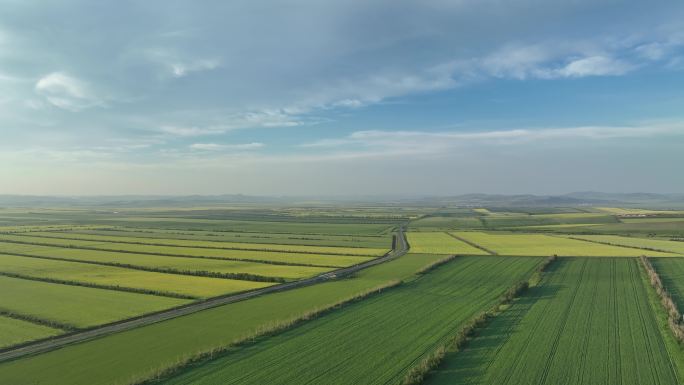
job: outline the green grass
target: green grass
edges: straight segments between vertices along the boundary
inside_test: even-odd
[[[131,237],[104,235],[76,234],[64,232],[32,232],[30,236],[62,239],[96,241],[101,242],[143,244],[203,248],[260,250],[287,252],[320,254],[354,255],[359,256],[381,256],[387,253],[390,249],[371,248],[295,245],[266,244],[254,243],[221,242],[197,240]]]
[[[426,383],[431,385],[462,384],[498,384],[502,385],[557,384],[615,384],[632,385],[655,384],[677,384],[681,375],[677,368],[682,359],[681,352],[663,327],[652,306],[648,288],[642,278],[638,261],[631,259],[610,258],[560,259],[541,285],[533,289],[500,315],[460,352],[449,353],[437,371],[431,373]]]
[[[46,246],[8,243],[0,242],[0,252],[24,254],[56,259],[61,258],[80,261],[108,264],[119,264],[154,269],[177,271],[183,271],[195,273],[207,272],[212,273],[244,273],[260,275],[270,277],[281,277],[293,279],[297,279],[315,275],[331,270],[331,268],[289,265],[277,265],[260,262],[239,261],[216,259],[176,257],[129,253]]]
[[[0,364],[0,383],[18,385],[30,384],[53,385],[116,385],[128,383],[135,378],[145,377],[198,352],[226,345],[251,335],[267,326],[297,318],[305,313],[397,279],[410,279],[416,271],[444,257],[439,255],[408,254],[395,260],[364,270],[352,278],[329,282],[284,292],[271,294],[211,309],[163,322],[123,332],[38,355]],[[63,370],[76,362],[79,363],[79,370]]]
[[[408,232],[407,237],[412,252],[420,253],[443,254],[485,255],[487,253],[462,241],[455,238],[444,232]]]
[[[166,246],[157,246],[89,241],[80,240],[52,239],[28,236],[0,235],[0,252],[9,249],[11,244],[2,241],[29,243],[35,245],[42,245],[77,249],[77,248],[108,251],[120,251],[132,253],[149,253],[161,255],[222,258],[261,261],[270,261],[283,263],[302,264],[333,267],[344,267],[364,262],[372,257],[350,256],[341,256],[279,252],[232,250],[204,249]]]
[[[684,254],[684,242],[654,239],[603,235],[574,235],[571,237],[597,242],[640,248],[676,253],[681,255]]]
[[[129,288],[154,292],[173,293],[200,298],[209,297],[259,288],[271,285],[272,283],[172,274],[136,270],[117,267],[75,262],[69,262],[0,254],[0,273],[8,273],[37,278],[84,283],[105,286]]]
[[[642,255],[665,256],[673,254],[606,245],[540,234],[519,234],[472,232],[458,232],[457,235],[462,238],[503,255],[520,255],[549,256],[553,255],[564,256],[638,256]]]
[[[299,383],[352,384],[377,384],[396,383],[402,379],[408,369],[449,336],[454,335],[463,323],[481,311],[493,305],[509,287],[528,276],[541,259],[529,258],[461,257],[412,282],[336,311],[281,334],[242,348],[238,348],[224,356],[184,372],[163,383],[176,385],[185,384],[289,384]]]
[[[651,258],[650,261],[660,276],[664,286],[673,299],[676,303],[679,309],[684,309],[684,259],[676,258]]]
[[[49,337],[63,333],[62,330],[53,328],[3,316],[0,316],[0,349],[26,342],[33,340]]]
[[[157,311],[187,303],[187,300],[141,294],[41,282],[0,276],[0,310],[57,322],[78,327],[87,327],[131,317],[142,314]]]

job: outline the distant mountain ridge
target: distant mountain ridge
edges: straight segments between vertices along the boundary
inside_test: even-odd
[[[0,195],[0,207],[46,207],[55,206],[78,207],[177,207],[197,205],[242,204],[273,204],[280,205],[295,204],[368,203],[406,205],[414,204],[423,205],[492,206],[532,207],[537,206],[589,206],[612,205],[642,205],[658,207],[671,206],[684,207],[684,194],[630,193],[610,193],[586,191],[557,195],[511,194],[513,195],[476,193],[447,196],[417,197],[386,197],[378,196],[316,197],[258,196],[238,194],[169,196],[161,195],[82,196],[45,196],[23,195]]]

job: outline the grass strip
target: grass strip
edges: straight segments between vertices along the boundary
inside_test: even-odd
[[[641,255],[640,260],[648,276],[651,285],[655,290],[659,298],[661,304],[668,316],[668,325],[675,337],[680,343],[684,342],[684,321],[681,313],[677,305],[665,288],[659,275],[647,257]]]
[[[0,316],[2,316],[28,322],[35,324],[49,327],[66,331],[75,331],[80,329],[77,326],[70,324],[46,319],[30,315],[22,314],[14,312],[0,308]]]

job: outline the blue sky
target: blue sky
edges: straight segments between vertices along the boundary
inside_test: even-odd
[[[352,195],[358,194],[443,195],[474,192],[551,194],[582,190],[684,192],[684,62],[684,2],[499,0],[290,1],[123,1],[117,2],[0,0],[0,193],[39,194],[173,194]]]

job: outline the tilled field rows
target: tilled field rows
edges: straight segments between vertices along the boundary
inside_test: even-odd
[[[554,385],[615,384],[631,385],[652,384],[679,384],[677,361],[682,359],[680,353],[665,329],[660,327],[636,260],[613,258],[575,259],[560,259],[541,287],[535,288],[530,294],[515,302],[513,306],[495,319],[464,351],[450,354],[437,371],[427,378],[429,384],[492,384],[515,385],[542,384]]]
[[[506,290],[516,282],[526,278],[543,259],[534,258],[460,257],[417,280],[309,322],[300,327],[256,343],[183,373],[167,382],[169,384],[305,384],[385,384],[398,382],[412,366],[446,338],[456,333],[463,323],[479,312],[493,305]]]

